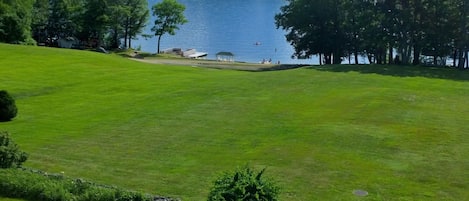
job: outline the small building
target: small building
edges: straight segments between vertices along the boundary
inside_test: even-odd
[[[58,46],[58,47],[65,48],[71,48],[77,45],[79,45],[79,40],[77,38],[73,37],[64,37],[66,38],[61,38],[57,40]]]
[[[219,52],[216,54],[217,60],[218,61],[224,61],[233,62],[235,61],[234,56],[234,54],[230,52]]]

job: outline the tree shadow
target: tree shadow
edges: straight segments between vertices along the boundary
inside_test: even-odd
[[[469,81],[469,70],[463,70],[447,67],[437,67],[415,66],[408,66],[386,65],[324,65],[320,66],[315,66],[307,67],[307,69],[312,69],[320,71],[335,72],[356,72],[364,74],[374,74],[390,76],[403,77],[421,77],[432,78],[445,79],[459,81]]]

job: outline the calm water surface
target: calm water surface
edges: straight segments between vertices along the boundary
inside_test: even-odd
[[[293,49],[285,39],[285,31],[276,29],[274,17],[276,13],[280,13],[280,7],[287,2],[283,0],[180,0],[178,1],[186,6],[185,15],[189,22],[181,26],[174,36],[167,35],[163,35],[161,42],[161,50],[175,47],[185,49],[194,48],[198,51],[208,53],[208,59],[215,59],[216,52],[225,51],[232,52],[235,56],[236,61],[257,62],[272,59],[273,62],[290,63],[318,63],[317,58],[306,60],[302,60],[290,59],[293,53]],[[133,42],[134,47],[140,46],[144,52],[156,52],[157,46],[156,37],[146,40],[141,38]],[[152,17],[147,28],[146,33],[151,33],[150,29],[153,25],[154,19]],[[162,0],[149,0],[150,7]]]

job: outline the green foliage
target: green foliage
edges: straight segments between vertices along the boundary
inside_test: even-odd
[[[157,53],[159,53],[160,47],[160,42],[161,36],[167,33],[171,35],[175,35],[175,31],[179,29],[178,25],[186,24],[188,20],[187,20],[184,15],[185,6],[177,2],[177,0],[163,0],[163,1],[152,6],[153,15],[156,19],[152,28],[152,30],[158,38],[158,44]]]
[[[9,168],[22,166],[20,165],[27,160],[28,155],[24,152],[19,150],[19,148],[15,142],[11,139],[9,133],[4,131],[0,131],[0,168]]]
[[[31,38],[31,24],[32,18],[31,12],[33,4],[33,0],[10,0],[8,1],[0,1],[0,42],[13,43],[21,43]]]
[[[208,201],[274,201],[278,200],[279,188],[271,181],[262,177],[265,171],[265,169],[257,173],[247,166],[243,168],[239,168],[232,173],[225,173],[218,179],[214,183],[214,185],[208,197]]]
[[[70,179],[62,175],[54,174],[49,174],[41,171],[25,169],[4,169],[0,171],[0,196],[19,198],[41,201],[68,201],[72,200],[81,201],[108,201],[112,200],[117,201],[152,201],[154,196],[137,192],[125,190],[116,187],[100,185],[80,179]],[[173,199],[167,198],[168,201]]]
[[[420,64],[420,55],[433,56],[435,66],[437,58],[447,56],[456,49],[461,52],[467,52],[467,46],[469,39],[466,34],[469,26],[469,4],[463,0],[438,0],[416,1],[400,0],[370,1],[330,0],[315,1],[307,0],[288,0],[288,4],[282,7],[280,13],[275,16],[277,27],[287,31],[286,38],[295,48],[295,56],[303,56],[307,57],[316,54],[325,55],[326,63],[330,63],[330,57],[332,53],[334,59],[333,63],[340,63],[340,58],[352,53],[356,58],[359,54],[368,56],[369,62],[379,64],[392,63],[393,49],[398,51],[401,61],[405,64]],[[465,58],[460,58],[459,62],[464,63]]]
[[[15,102],[15,100],[11,97],[7,91],[3,90],[1,90],[0,93],[0,122],[3,121],[9,121],[15,117],[16,117],[17,113],[17,108]]]

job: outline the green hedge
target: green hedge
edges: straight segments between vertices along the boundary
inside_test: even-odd
[[[100,201],[152,201],[156,200],[175,201],[175,199],[158,197],[148,194],[126,190],[111,186],[100,185],[80,179],[73,179],[65,177],[60,174],[49,174],[40,171],[27,169],[0,169],[0,196],[15,198],[19,198],[38,201]]]

